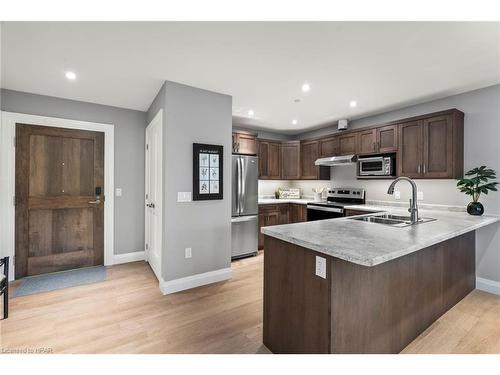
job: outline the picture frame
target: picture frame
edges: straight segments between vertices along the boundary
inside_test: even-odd
[[[223,200],[223,146],[219,145],[204,144],[198,143],[193,143],[193,201],[210,200]]]

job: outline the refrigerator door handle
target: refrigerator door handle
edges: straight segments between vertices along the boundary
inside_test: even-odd
[[[244,213],[246,208],[246,195],[245,197],[246,192],[245,190],[246,180],[245,182],[246,176],[245,162],[242,157],[241,159],[240,157],[241,163],[241,212],[239,213]]]
[[[238,213],[241,214],[242,210],[242,187],[243,183],[242,168],[242,161],[240,157],[238,157],[238,204]]]

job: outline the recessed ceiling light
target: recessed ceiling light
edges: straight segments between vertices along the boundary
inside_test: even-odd
[[[295,125],[299,124],[298,123],[298,120],[294,119],[293,121],[292,119],[292,124]]]
[[[353,108],[357,106],[357,102],[355,100],[351,100],[349,103],[349,105],[352,109]]]
[[[66,78],[69,80],[74,80],[76,79],[76,75],[75,73],[71,71],[67,71],[65,74]]]
[[[305,92],[309,92],[310,90],[310,84],[306,82],[307,83],[303,83],[302,86],[302,91]]]
[[[250,116],[254,116],[254,112],[251,108],[248,112],[249,117]]]
[[[294,100],[295,103],[299,103],[302,101],[298,98],[297,98],[295,99]]]

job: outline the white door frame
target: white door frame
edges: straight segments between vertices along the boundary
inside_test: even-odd
[[[104,265],[112,265],[114,250],[114,125],[66,119],[9,112],[2,111],[0,127],[0,247],[0,254],[14,258],[15,252],[15,208],[13,199],[15,194],[15,131],[16,123],[84,130],[104,132],[105,136],[104,159],[104,193],[105,197],[104,208]],[[14,279],[15,262],[11,261],[12,265],[10,270],[9,281]]]
[[[163,254],[163,231],[161,230],[163,227],[163,159],[163,109],[160,109],[147,126],[145,132],[145,190],[147,193],[149,181],[148,176],[149,172],[148,168],[147,129],[154,123],[158,121],[160,128],[160,139],[159,146],[160,157],[156,161],[159,165],[160,175],[159,177],[161,182],[158,197],[158,201],[155,203],[159,213],[159,225],[160,231],[159,235],[160,243],[160,275],[156,276],[161,279],[161,273]],[[148,208],[145,204],[145,232],[144,241],[145,259],[149,264],[150,257],[149,251],[146,247],[148,233],[147,222]]]

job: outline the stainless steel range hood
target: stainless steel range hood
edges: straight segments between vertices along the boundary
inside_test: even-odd
[[[315,165],[320,166],[333,166],[346,165],[356,163],[357,159],[357,155],[346,155],[342,156],[334,156],[332,157],[320,158],[315,161]]]

